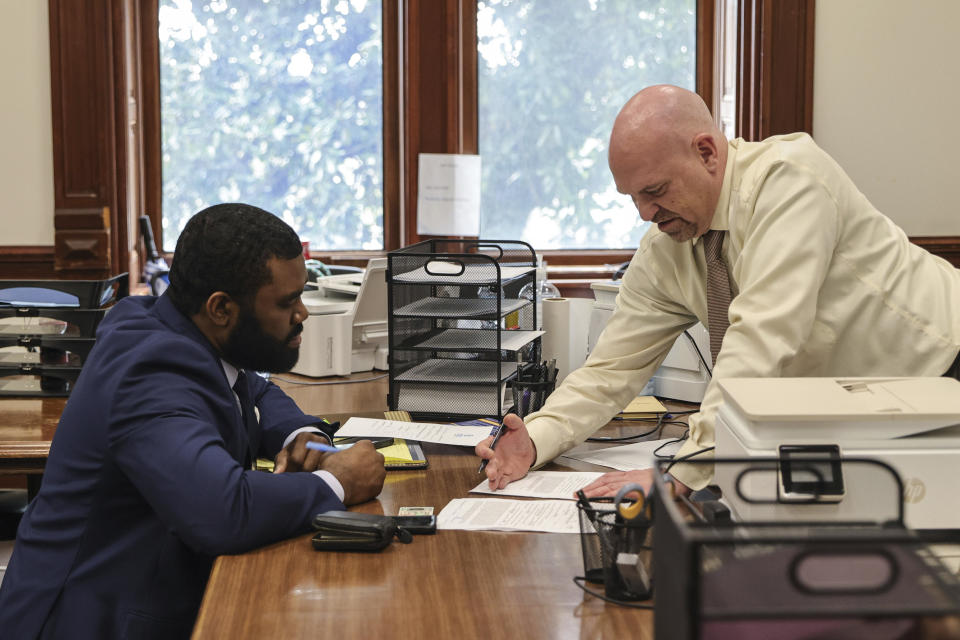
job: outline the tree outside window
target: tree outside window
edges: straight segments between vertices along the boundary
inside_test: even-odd
[[[696,77],[696,0],[483,0],[478,3],[477,21],[478,49],[479,141],[483,175],[481,223],[481,237],[525,240],[538,249],[635,248],[648,225],[642,222],[628,197],[617,193],[607,166],[608,137],[616,113],[629,97],[648,84],[670,83],[694,90]]]
[[[380,0],[160,0],[161,95],[164,246],[171,249],[190,215],[216,202],[241,201],[259,206],[280,216],[315,247],[336,249],[383,249],[382,21]]]

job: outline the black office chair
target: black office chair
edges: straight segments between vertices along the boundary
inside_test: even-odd
[[[28,502],[26,490],[18,489],[4,489],[0,491],[0,540],[11,540],[15,539],[17,529]]]

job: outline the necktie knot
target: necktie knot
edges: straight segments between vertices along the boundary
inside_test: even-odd
[[[239,397],[245,390],[245,373],[243,370],[239,370],[236,379],[232,388]]]
[[[716,261],[721,259],[721,251],[725,232],[720,230],[710,230],[703,235],[705,257],[708,263]]]

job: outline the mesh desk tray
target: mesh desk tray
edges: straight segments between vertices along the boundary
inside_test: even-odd
[[[0,306],[0,338],[7,339],[29,336],[40,336],[74,338],[93,338],[97,327],[107,311],[107,308],[91,309],[19,307],[8,307]]]
[[[20,307],[69,308],[92,309],[104,307],[128,295],[129,291],[129,280],[127,272],[104,280],[0,280],[0,306]]]
[[[396,376],[396,380],[402,382],[444,382],[461,383],[494,382],[505,380],[516,374],[518,364],[514,362],[503,362],[448,359],[430,359],[424,361]]]
[[[39,365],[31,364],[11,365],[0,362],[0,397],[33,397],[68,396],[72,390],[82,368],[76,366]]]
[[[498,311],[497,299],[462,299],[427,297],[408,304],[394,311],[394,315],[400,317],[466,318],[489,319],[498,319],[531,304],[527,299],[501,299]]]
[[[80,366],[86,359],[95,343],[95,338],[74,338],[54,336],[4,336],[0,333],[0,365],[7,364],[35,364]],[[10,350],[6,347],[21,347],[21,350]]]
[[[654,514],[655,636],[676,640],[842,638],[901,639],[930,637],[931,630],[951,627],[960,611],[960,582],[929,549],[927,543],[903,526],[902,483],[892,467],[872,460],[843,458],[844,472],[857,477],[843,498],[858,503],[873,492],[859,482],[868,480],[890,489],[890,499],[846,507],[843,519],[823,521],[706,521],[697,508],[683,508],[676,501],[661,499],[669,493],[663,475],[669,463],[660,463],[654,482]],[[740,470],[777,473],[778,458],[690,460],[682,464],[726,466]],[[809,468],[813,471],[819,462],[812,459]]]
[[[541,334],[536,329],[536,256],[531,246],[521,241],[433,239],[388,252],[388,327],[390,351],[388,404],[392,410],[406,410],[420,418],[441,419],[484,416],[500,418],[511,405],[507,381],[516,376],[518,366],[539,360]]]

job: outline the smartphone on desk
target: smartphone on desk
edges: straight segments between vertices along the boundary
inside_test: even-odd
[[[436,517],[433,515],[413,515],[409,516],[393,516],[395,522],[398,527],[406,530],[413,534],[432,534],[436,533]]]

